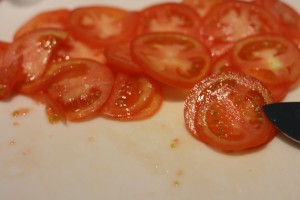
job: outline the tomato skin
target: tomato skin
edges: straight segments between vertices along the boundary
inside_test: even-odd
[[[131,12],[121,9],[112,7],[98,6],[91,6],[87,7],[80,7],[76,9],[72,10],[69,20],[68,27],[71,34],[74,38],[79,40],[91,46],[96,47],[104,47],[120,42],[129,41],[132,37],[136,35],[136,28],[139,22],[139,13],[135,12]]]
[[[58,110],[62,110],[68,121],[80,121],[97,116],[98,111],[108,98],[112,88],[114,80],[114,75],[108,67],[96,61],[88,59],[74,59],[67,61],[55,64],[54,63],[56,69],[63,68],[72,66],[82,68],[83,66],[87,70],[82,74],[82,70],[78,71],[67,70],[65,74],[57,73],[53,79],[52,77],[53,82],[43,91],[48,95],[52,102]]]
[[[201,25],[201,19],[197,12],[189,6],[183,4],[177,3],[162,3],[160,4],[156,4],[152,6],[148,7],[141,11],[142,15],[143,23],[142,21],[143,27],[143,33],[160,32],[173,32],[180,33],[196,37],[198,37]]]
[[[273,102],[272,97],[268,90],[257,80],[246,75],[234,72],[224,72],[215,74],[202,81],[195,85],[185,101],[184,114],[186,126],[193,136],[216,149],[223,151],[242,151],[263,145],[269,142],[275,136],[276,130],[263,113],[261,106],[265,104]]]
[[[262,7],[251,2],[235,1],[228,1],[221,4],[216,5],[206,16],[203,20],[203,28],[201,31],[202,38],[211,49],[214,56],[218,56],[222,54],[232,47],[233,43],[243,38],[253,35],[267,33],[280,33],[281,31],[280,26],[271,14],[267,12],[265,8]]]
[[[121,73],[118,73],[115,78],[115,80],[113,88],[109,98],[101,109],[100,111],[101,115],[111,118],[121,120],[130,120],[135,114],[139,113],[142,109],[146,108],[151,101],[153,97],[154,92],[157,88],[155,82],[146,76],[139,76]]]
[[[208,75],[211,61],[210,53],[205,45],[204,45],[197,40],[186,35],[175,33],[150,33],[139,36],[132,41],[131,45],[131,49],[133,60],[149,75],[153,78],[163,83],[174,87],[183,88],[191,88],[194,84]]]
[[[50,10],[42,12],[34,16],[22,25],[15,33],[13,38],[15,40],[20,37],[26,33],[37,29],[46,28],[52,28],[61,29],[65,30],[66,28],[70,12],[68,9],[57,9],[53,10]]]

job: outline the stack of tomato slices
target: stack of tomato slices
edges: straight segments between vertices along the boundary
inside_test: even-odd
[[[184,113],[186,126],[195,137],[216,148],[227,151],[238,151],[264,145],[273,138],[276,131],[263,114],[260,106],[275,101],[281,101],[287,93],[298,85],[300,74],[300,17],[295,9],[280,0],[257,0],[249,1],[227,0],[184,0],[177,3],[161,3],[149,6],[140,10],[128,10],[120,8],[98,5],[79,7],[71,10],[67,9],[50,10],[39,13],[21,26],[15,33],[11,42],[0,41],[0,99],[6,100],[17,94],[27,95],[46,104],[49,119],[67,121],[81,121],[99,116],[120,120],[140,120],[150,117],[158,111],[163,101],[163,89],[171,87],[181,90],[192,90],[186,99]]]

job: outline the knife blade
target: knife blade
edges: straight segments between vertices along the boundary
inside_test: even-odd
[[[262,106],[262,108],[264,112],[271,122],[286,136],[292,140],[298,143],[300,143],[300,102],[281,102],[279,103],[273,103]]]

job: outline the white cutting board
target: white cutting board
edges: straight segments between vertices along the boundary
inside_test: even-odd
[[[300,200],[300,146],[293,143],[279,135],[268,145],[263,148],[241,154],[224,154],[216,151],[196,140],[185,129],[183,118],[183,99],[180,95],[170,94],[160,110],[152,119],[139,122],[116,122],[100,118],[83,123],[63,125],[62,124],[52,125],[48,123],[43,105],[39,105],[26,97],[18,96],[7,102],[0,102],[0,200],[7,200],[139,200],[222,200],[226,199],[235,200]],[[9,41],[18,27],[33,15],[46,9],[65,7],[73,8],[79,5],[105,4],[134,9],[139,9],[163,0],[70,0],[45,0],[35,4],[24,6],[16,6],[6,1],[0,2],[0,39]],[[300,101],[300,88],[288,95],[287,100]],[[30,109],[26,116],[13,117],[13,112],[22,108]],[[289,0],[288,3],[300,8],[300,1]]]

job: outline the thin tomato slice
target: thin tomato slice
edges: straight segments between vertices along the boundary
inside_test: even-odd
[[[208,144],[214,148],[224,151],[241,151],[263,145],[267,143],[274,137],[276,130],[266,117],[263,112],[261,107],[266,104],[273,102],[271,95],[267,89],[257,80],[246,75],[232,72],[226,72],[213,75],[195,85],[185,102],[184,115],[187,128],[196,138]]]
[[[11,94],[12,88],[14,85],[18,80],[19,74],[21,74],[21,69],[18,67],[12,67],[14,66],[13,64],[11,68],[10,66],[5,66],[4,63],[6,51],[8,50],[10,44],[8,42],[0,41],[0,72],[1,70],[0,77],[0,100],[2,99],[9,98]]]
[[[134,62],[131,55],[130,45],[129,41],[125,43],[120,43],[112,45],[108,47],[104,50],[104,54],[106,58],[107,64],[110,67],[115,71],[119,72],[137,74],[143,74],[143,71],[136,62]]]
[[[164,3],[160,4],[156,4],[152,6],[148,7],[141,11],[144,23],[143,21],[144,28],[143,29],[144,33],[155,32],[175,32],[190,35],[195,37],[199,35],[199,32],[201,24],[201,19],[197,12],[189,6],[183,4],[177,3]]]
[[[196,83],[205,77],[209,72],[211,60],[210,53],[204,45],[197,40],[186,35],[175,33],[151,33],[142,35],[134,39],[131,46],[132,55],[135,62],[137,62],[141,68],[153,78],[165,84],[180,88],[191,88]]]
[[[282,36],[274,35],[260,35],[258,36],[254,36],[241,40],[234,45],[233,50],[233,55],[232,59],[234,63],[239,69],[241,71],[258,79],[263,83],[269,86],[273,85],[276,86],[289,85],[293,85],[297,83],[299,79],[300,75],[300,52],[296,45],[293,42]]]
[[[14,39],[16,39],[28,32],[38,29],[43,28],[49,28],[64,29],[65,31],[68,20],[70,12],[68,9],[54,9],[56,10],[51,10],[42,12],[34,16],[26,22],[16,31],[14,35]]]
[[[212,50],[213,55],[217,56],[222,54],[229,49],[232,44],[237,41],[243,38],[253,35],[264,33],[277,33],[281,32],[280,26],[271,14],[264,8],[251,2],[233,1],[229,1],[218,5],[213,8],[207,15],[204,19],[202,32],[201,34],[203,39],[206,43]]]
[[[14,41],[10,46],[6,54],[4,65],[11,67],[17,59],[20,62],[14,68],[22,68],[22,78],[18,82],[17,88],[18,92],[25,94],[30,94],[31,90],[30,86],[38,79],[42,77],[50,61],[54,51],[56,51],[63,40],[67,38],[68,33],[62,30],[49,28],[44,29],[40,29],[27,33]]]
[[[112,118],[117,119],[130,119],[131,116],[139,112],[147,106],[152,98],[154,91],[156,86],[153,81],[146,76],[139,76],[131,75],[120,73],[119,72],[116,76],[114,85],[111,93],[109,98],[105,104],[100,111],[101,115]]]
[[[92,6],[88,7],[80,7],[75,9],[71,12],[68,25],[71,33],[75,38],[92,46],[101,47],[124,41],[129,41],[136,33],[136,28],[139,21],[139,14],[136,12],[131,12],[121,9],[112,7],[96,6]]]
[[[96,116],[98,111],[106,101],[111,91],[114,81],[114,77],[110,69],[106,66],[98,62],[88,59],[75,59],[55,64],[59,66],[53,68],[63,68],[72,66],[81,68],[82,66],[86,68],[86,71],[82,74],[82,70],[78,71],[67,70],[64,74],[59,73],[52,79],[52,83],[44,90],[49,96],[56,108],[60,108],[65,114],[67,120],[72,121],[78,121]]]

